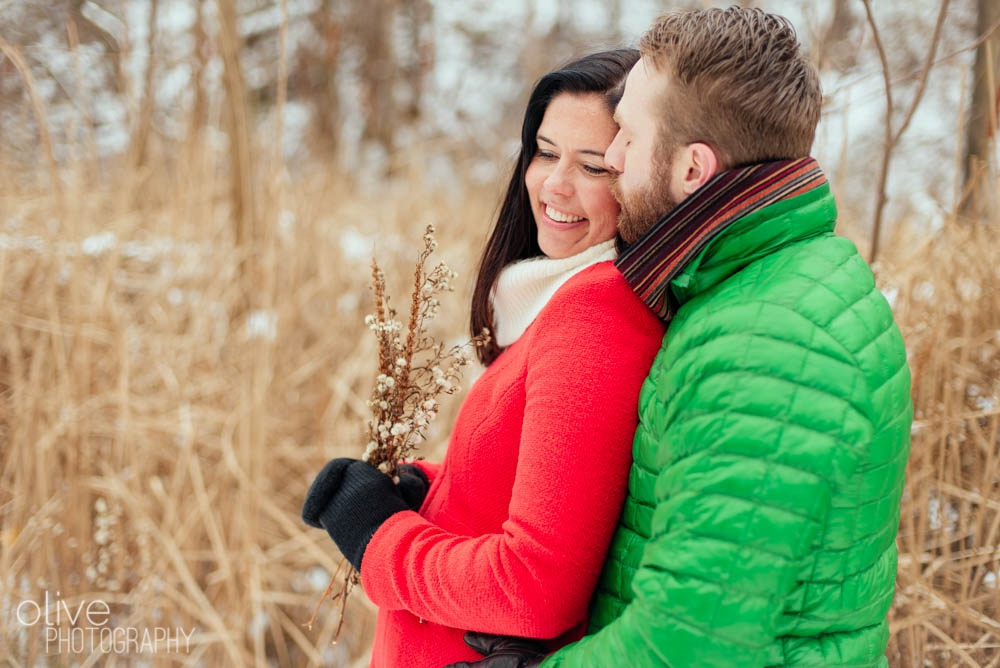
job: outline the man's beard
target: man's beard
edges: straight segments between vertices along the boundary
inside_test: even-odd
[[[621,208],[618,220],[618,233],[627,244],[633,244],[678,204],[670,195],[671,179],[669,165],[664,162],[656,161],[653,166],[652,174],[647,184],[640,189],[627,194],[620,190],[620,175],[612,172],[610,187],[612,193],[619,203]]]

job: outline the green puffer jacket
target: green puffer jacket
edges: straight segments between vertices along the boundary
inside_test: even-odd
[[[897,557],[895,540],[912,417],[909,373],[901,335],[869,269],[851,242],[833,235],[836,211],[827,185],[745,216],[720,233],[670,285],[680,306],[642,390],[628,498],[592,608],[590,635],[547,658],[542,667],[886,666],[887,612],[893,596]]]

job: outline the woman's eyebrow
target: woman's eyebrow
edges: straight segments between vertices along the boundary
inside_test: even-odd
[[[604,158],[606,152],[592,149],[581,149],[577,151],[577,153],[597,156],[598,157]],[[540,134],[536,136],[536,141],[544,142],[553,146],[557,146],[556,143]]]

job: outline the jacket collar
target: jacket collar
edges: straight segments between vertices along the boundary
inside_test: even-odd
[[[615,264],[640,298],[665,321],[669,321],[678,307],[694,295],[723,280],[754,260],[798,238],[806,238],[833,229],[836,213],[826,178],[813,157],[757,164],[720,173],[670,211],[644,235],[622,253]],[[803,206],[815,209],[816,215],[783,215],[794,211],[798,213]]]

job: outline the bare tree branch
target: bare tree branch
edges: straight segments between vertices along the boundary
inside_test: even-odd
[[[939,66],[975,49],[1000,29],[1000,20],[998,20],[985,31],[979,35],[975,41],[966,46],[949,53],[933,61],[933,67]],[[873,77],[880,76],[881,72],[869,72],[842,84],[826,92],[826,97],[838,97],[844,89],[848,89]],[[919,78],[922,73],[923,68],[895,77],[892,81],[893,86]],[[825,109],[824,113],[842,110],[839,108]]]
[[[939,12],[938,17],[932,35],[931,46],[927,53],[920,75],[918,86],[902,122],[895,134],[894,142],[898,142],[910,123],[923,97],[930,72],[934,65],[935,58],[947,12],[951,0],[943,0]]]
[[[148,57],[144,74],[142,96],[129,150],[130,154],[130,161],[135,169],[146,163],[149,138],[152,130],[153,118],[155,110],[155,77],[157,65],[158,53],[156,46],[156,27],[159,4],[159,0],[151,0],[148,7],[147,26]]]
[[[976,0],[977,31],[989,32],[989,36],[977,46],[972,75],[972,97],[966,122],[963,158],[963,179],[962,196],[958,203],[958,209],[964,220],[982,219],[996,209],[995,190],[989,182],[993,150],[997,128],[997,117],[1000,109],[1000,35],[988,28],[988,24],[1000,25],[1000,0]]]
[[[942,0],[927,56],[921,71],[918,87],[898,129],[893,130],[894,101],[893,102],[891,73],[885,49],[872,11],[871,0],[863,0],[867,21],[871,27],[876,48],[881,64],[885,91],[886,105],[883,156],[876,188],[876,203],[873,224],[869,262],[874,262],[877,257],[885,207],[888,200],[886,189],[889,171],[894,151],[906,129],[909,125],[922,98],[930,71],[934,65],[936,53],[950,0]]]
[[[288,82],[288,37],[287,39],[289,17],[287,0],[280,0],[281,20],[279,31],[278,76],[276,102],[275,108],[276,124],[275,161],[275,169],[280,171],[282,162],[282,140],[284,129],[284,112],[287,98]]]
[[[242,43],[238,28],[238,18],[235,0],[216,0],[219,11],[219,35],[223,66],[223,80],[228,99],[226,129],[230,142],[233,216],[235,227],[235,242],[238,247],[250,246],[256,238],[256,216],[253,193],[253,167],[251,163],[249,122],[244,80],[240,58]]]

